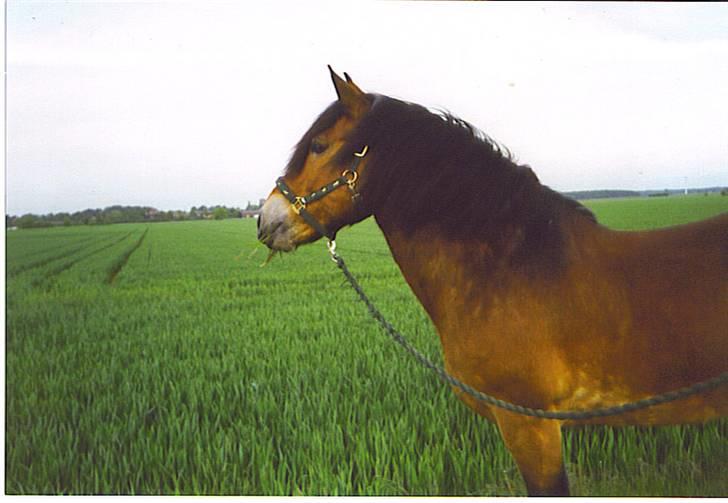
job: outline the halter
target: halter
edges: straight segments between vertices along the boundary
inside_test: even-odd
[[[356,189],[356,183],[358,179],[358,174],[357,169],[362,159],[366,154],[368,150],[368,146],[364,146],[362,151],[354,154],[354,159],[349,169],[345,170],[337,179],[305,196],[297,196],[285,182],[283,177],[279,177],[276,181],[276,186],[287,200],[291,203],[294,212],[299,215],[314,229],[323,236],[327,237],[331,243],[334,241],[335,233],[331,233],[305,208],[308,204],[321,199],[339,187],[348,186],[352,199],[355,204],[359,202],[361,196]]]

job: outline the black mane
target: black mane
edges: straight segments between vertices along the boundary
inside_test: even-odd
[[[541,184],[529,166],[516,164],[508,150],[500,146],[485,134],[465,121],[447,113],[436,114],[421,106],[382,96],[376,96],[373,107],[347,139],[346,148],[341,149],[336,160],[343,164],[349,162],[352,154],[364,145],[369,145],[367,171],[363,178],[362,195],[367,207],[375,213],[396,213],[399,228],[406,233],[434,224],[440,234],[456,240],[485,239],[495,248],[514,245],[500,242],[505,230],[519,229],[521,240],[511,252],[513,262],[526,262],[535,257],[560,260],[563,239],[559,223],[562,214],[575,212],[595,222],[594,214],[577,202],[561,195]]]

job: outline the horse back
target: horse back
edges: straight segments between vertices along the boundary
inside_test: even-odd
[[[629,313],[635,338],[642,334],[647,345],[645,354],[683,350],[685,354],[704,353],[702,362],[706,372],[718,370],[725,371],[728,357],[724,350],[728,349],[728,213],[705,221],[650,231],[612,234],[612,263],[630,305]]]

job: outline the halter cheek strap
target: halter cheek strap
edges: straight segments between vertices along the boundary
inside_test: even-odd
[[[330,241],[334,240],[335,234],[328,231],[325,226],[321,223],[306,209],[307,205],[324,197],[338,188],[347,185],[351,193],[351,197],[355,204],[359,201],[361,196],[356,189],[356,183],[358,179],[358,174],[357,169],[361,161],[368,151],[368,146],[365,146],[362,151],[354,154],[354,159],[350,168],[342,172],[341,176],[326,185],[311,193],[305,196],[297,196],[285,182],[284,177],[279,177],[276,181],[276,185],[282,194],[291,204],[295,213],[303,218],[306,223],[323,236],[327,237]]]

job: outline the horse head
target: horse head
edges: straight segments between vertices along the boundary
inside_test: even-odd
[[[317,119],[303,136],[296,146],[283,176],[279,178],[263,206],[258,224],[258,239],[274,251],[291,251],[300,245],[318,240],[323,236],[332,239],[341,227],[358,222],[370,214],[362,203],[359,188],[366,176],[366,145],[355,145],[349,141],[350,135],[372,106],[374,97],[363,92],[345,72],[345,80],[340,77],[329,67],[337,98]]]

